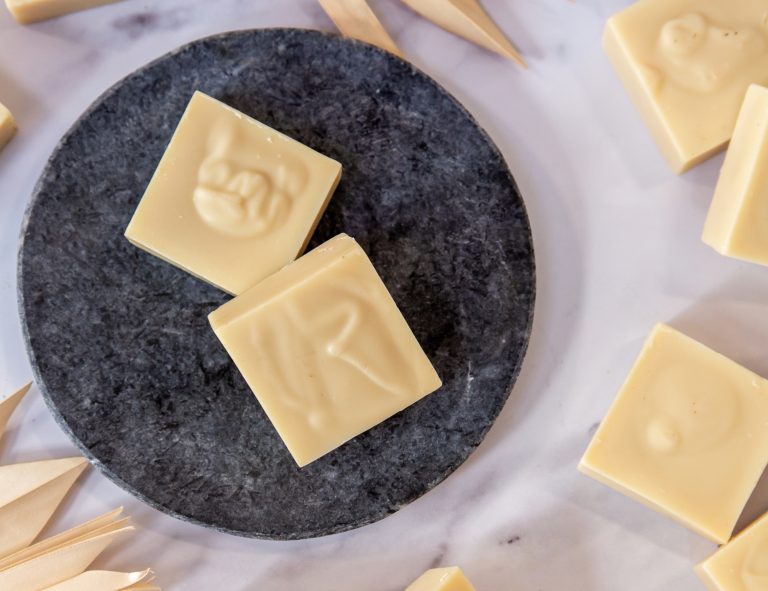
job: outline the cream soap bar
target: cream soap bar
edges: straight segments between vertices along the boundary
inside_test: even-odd
[[[232,294],[239,294],[294,260],[304,249],[339,181],[341,164],[200,92],[195,92],[125,233],[126,237],[136,245]]]
[[[327,242],[216,310],[209,317],[213,329],[236,364],[298,464],[303,467],[442,386],[440,380],[367,256],[352,238],[342,234]]]
[[[428,570],[408,587],[405,591],[475,591],[475,589],[463,573],[459,567],[446,567]]]
[[[708,559],[696,567],[696,572],[710,591],[765,591],[768,587],[768,514],[766,514]]]
[[[5,147],[15,134],[17,130],[17,126],[13,117],[9,110],[2,104],[0,102],[0,150]]]
[[[738,112],[750,83],[768,84],[768,10],[765,0],[641,0],[608,20],[604,36],[604,48],[664,155],[674,170],[680,173],[704,160],[725,147],[733,132]]]
[[[718,182],[701,239],[721,254],[768,265],[768,89],[754,84],[747,92]]]
[[[620,392],[594,437],[579,466],[582,472],[638,501],[642,502],[717,543],[727,542],[746,503],[768,463],[768,381],[666,325],[658,325],[651,334]]]
[[[16,21],[22,24],[27,24],[60,16],[70,13],[80,11],[110,3],[116,2],[118,0],[6,0],[6,5]]]

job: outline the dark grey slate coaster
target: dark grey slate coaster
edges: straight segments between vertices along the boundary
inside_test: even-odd
[[[469,114],[437,84],[408,64],[368,45],[317,32],[296,30],[261,30],[229,33],[197,41],[163,57],[115,85],[90,108],[60,142],[39,182],[25,221],[19,256],[20,313],[36,378],[56,419],[88,457],[110,478],[148,504],[181,518],[243,536],[293,540],[356,528],[382,518],[427,492],[457,468],[482,440],[507,399],[520,367],[529,337],[536,286],[532,240],[524,204],[502,156]],[[313,246],[344,230],[364,246],[446,384],[441,390],[300,471],[207,324],[207,314],[228,299],[224,294],[130,245],[122,235],[189,98],[198,88],[344,163],[343,180],[313,239]]]

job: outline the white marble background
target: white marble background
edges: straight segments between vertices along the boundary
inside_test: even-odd
[[[601,30],[606,17],[629,3],[625,0],[485,0],[485,5],[523,50],[532,68],[525,72],[426,23],[395,0],[372,2],[407,56],[457,96],[489,131],[504,153],[525,195],[534,230],[539,272],[539,295],[532,346],[520,380],[491,434],[469,461],[437,489],[393,516],[361,530],[314,541],[279,543],[237,539],[176,521],[139,503],[93,470],[84,478],[49,531],[56,531],[122,504],[142,528],[132,541],[116,545],[96,565],[129,569],[154,566],[165,589],[398,591],[429,566],[460,563],[480,590],[693,591],[703,589],[690,568],[714,549],[714,545],[578,474],[575,468],[589,436],[609,404],[653,323],[666,320],[751,368],[768,376],[768,270],[720,257],[700,243],[699,236],[721,159],[717,158],[682,177],[673,177],[660,157],[599,48]],[[59,137],[103,90],[144,63],[194,38],[237,28],[288,26],[333,29],[313,0],[130,0],[28,27],[20,27],[0,8],[0,98],[16,115],[22,131],[0,157],[0,392],[10,392],[31,376],[18,321],[15,288],[16,243],[21,217],[37,176]],[[0,458],[5,463],[66,455],[75,451],[49,415],[35,389],[19,411]],[[768,478],[764,482],[744,515],[747,520],[768,509]]]

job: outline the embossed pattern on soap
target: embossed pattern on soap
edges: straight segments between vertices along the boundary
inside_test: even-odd
[[[251,337],[254,348],[270,356],[265,365],[265,375],[271,367],[271,378],[281,390],[280,402],[305,419],[307,428],[317,431],[331,430],[345,420],[345,411],[359,394],[359,386],[364,387],[367,394],[387,405],[386,399],[393,398],[397,401],[408,397],[408,385],[417,379],[385,320],[378,314],[366,285],[337,284],[323,286],[322,294],[312,290],[295,290],[284,298],[281,306],[268,306],[260,314],[260,323],[251,325]],[[320,297],[335,304],[318,310],[312,303]],[[354,384],[358,387],[348,388],[344,384]]]
[[[748,553],[743,564],[741,573],[742,581],[747,591],[763,591],[768,588],[768,538],[764,538],[753,546]]]
[[[289,215],[294,201],[299,197],[307,185],[308,172],[306,166],[296,158],[280,152],[277,145],[274,153],[255,149],[239,135],[237,128],[223,121],[212,127],[208,138],[207,155],[199,167],[198,183],[193,193],[193,199],[197,213],[214,230],[233,236],[254,237],[268,234],[281,226]]]
[[[726,85],[739,70],[750,65],[751,61],[761,55],[768,53],[768,42],[766,32],[754,27],[714,21],[697,12],[689,12],[667,22],[662,27],[659,38],[659,48],[661,77],[690,91],[702,93],[714,92]]]
[[[738,423],[740,411],[739,393],[725,376],[713,371],[694,372],[678,364],[668,366],[655,377],[653,385],[648,387],[646,394],[650,415],[646,428],[647,443],[651,450],[666,454],[689,455],[707,451],[733,435],[734,428]],[[676,396],[668,396],[668,392],[675,392]]]

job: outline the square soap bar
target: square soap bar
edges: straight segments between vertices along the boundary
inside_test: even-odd
[[[200,92],[195,92],[125,233],[126,237],[136,245],[232,294],[239,294],[294,260],[304,249],[340,179],[341,164]]]
[[[475,591],[475,589],[463,573],[459,567],[445,567],[428,570],[408,587],[405,591]]]
[[[768,84],[768,24],[765,0],[641,0],[608,20],[604,36],[604,48],[631,97],[671,167],[679,174],[722,149],[731,137],[739,109],[750,83]]]
[[[718,182],[701,239],[721,254],[768,265],[768,88],[754,85],[747,92]]]
[[[352,238],[342,234],[327,242],[216,310],[209,317],[212,327],[251,388],[299,466],[308,464],[408,406],[441,386],[441,381],[364,251]]]
[[[594,437],[579,466],[582,472],[653,508],[717,543],[727,543],[740,514],[768,463],[768,381],[668,326],[659,324],[651,334],[620,392]]]
[[[768,514],[766,514],[708,559],[696,567],[697,573],[710,591],[765,591],[768,587]]]
[[[2,104],[0,102],[0,150],[5,147],[15,134],[17,130],[17,126],[13,117],[9,110]]]

